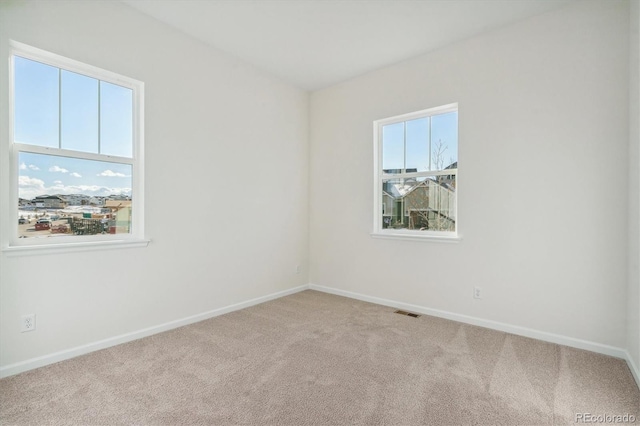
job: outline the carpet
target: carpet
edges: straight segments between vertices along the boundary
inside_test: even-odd
[[[620,359],[429,316],[412,317],[396,314],[391,308],[309,290],[235,312],[0,380],[0,423],[4,425],[120,425],[124,424],[155,425],[530,425],[572,424],[588,415],[614,421],[619,416],[632,416],[640,424],[640,392],[626,363]]]

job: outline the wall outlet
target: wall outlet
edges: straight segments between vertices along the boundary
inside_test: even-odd
[[[301,270],[301,266],[300,265],[296,265],[295,274],[300,274]]]
[[[473,297],[476,299],[482,299],[482,292],[481,288],[477,287],[474,287],[473,292]]]
[[[36,318],[35,314],[29,314],[27,315],[23,315],[21,318],[21,332],[26,332],[35,330],[36,326]]]

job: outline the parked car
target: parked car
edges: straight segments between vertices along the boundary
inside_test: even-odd
[[[18,223],[21,224],[26,224],[30,222],[25,218],[23,217],[20,217]]]
[[[36,231],[43,230],[49,230],[51,227],[51,222],[49,218],[42,218],[38,219],[35,225],[35,229]]]

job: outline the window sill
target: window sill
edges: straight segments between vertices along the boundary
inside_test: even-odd
[[[151,240],[145,239],[129,239],[125,240],[103,241],[89,241],[74,243],[46,244],[36,245],[12,246],[2,247],[2,253],[8,256],[39,255],[54,254],[84,251],[89,251],[132,248],[147,247]]]
[[[370,234],[372,238],[387,239],[404,240],[409,241],[426,242],[449,243],[459,243],[462,239],[462,237],[458,235],[445,236],[431,235],[421,235],[413,233],[393,232],[374,232]]]

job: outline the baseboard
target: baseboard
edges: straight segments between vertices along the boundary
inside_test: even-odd
[[[194,323],[259,304],[309,289],[377,304],[401,309],[501,331],[513,334],[612,356],[626,360],[636,382],[640,389],[640,370],[628,352],[624,349],[522,327],[494,321],[419,306],[415,305],[314,284],[309,284],[274,293],[170,322],[83,345],[66,350],[8,365],[0,368],[0,378],[6,377],[37,368],[124,343]]]
[[[180,327],[262,303],[309,289],[308,285],[303,285],[294,288],[274,293],[242,302],[162,324],[87,344],[50,354],[34,358],[2,367],[0,367],[0,378],[11,376],[16,374],[65,360],[96,351]]]
[[[640,388],[640,371],[639,367],[635,363],[628,351],[624,351],[626,355],[625,358],[634,378],[639,388]]]
[[[391,307],[446,319],[526,337],[599,353],[623,359],[630,360],[629,355],[625,349],[569,337],[527,328],[490,320],[433,309],[411,304],[380,298],[324,286],[309,284],[310,289]],[[637,368],[635,374],[637,382]]]

